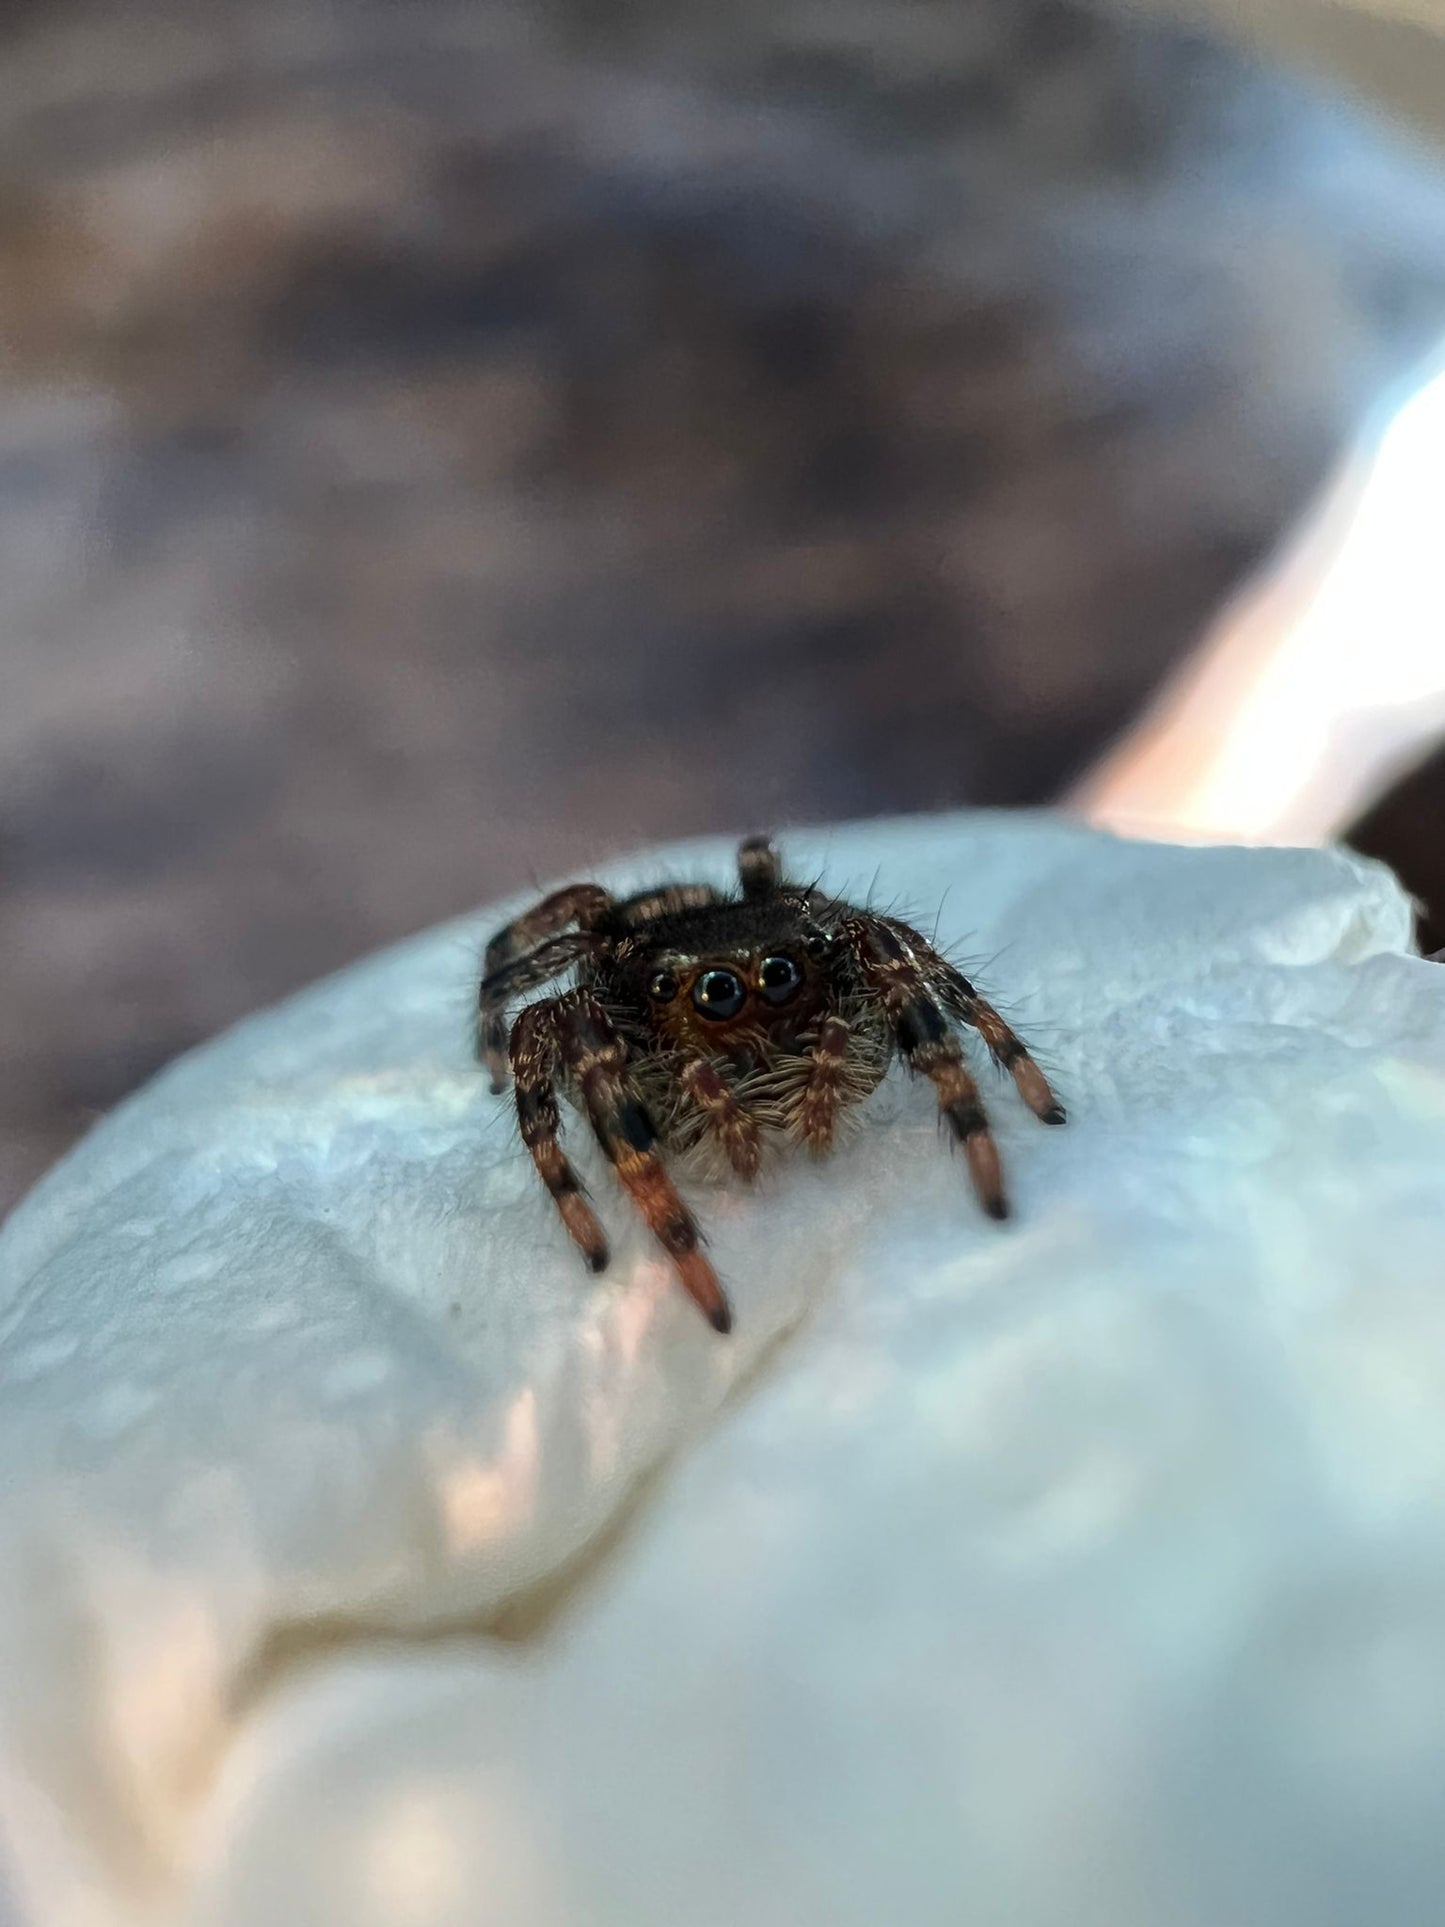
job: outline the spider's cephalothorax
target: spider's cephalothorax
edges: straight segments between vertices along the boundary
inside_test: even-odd
[[[957,970],[909,925],[786,880],[769,841],[751,838],[738,849],[740,894],[729,897],[704,884],[671,884],[617,901],[595,883],[560,889],[497,933],[487,948],[479,1001],[478,1047],[499,1093],[512,1073],[520,1134],[574,1241],[596,1272],[609,1260],[605,1234],[559,1144],[559,1088],[587,1117],[606,1154],[694,1300],[720,1332],[730,1327],[730,1307],[659,1153],[709,1150],[745,1181],[755,1177],[766,1140],[797,1140],[819,1155],[829,1150],[842,1115],[877,1085],[895,1054],[936,1087],[941,1114],[964,1148],[975,1192],[992,1217],[1008,1215],[997,1152],[955,1026],[972,1025],[1041,1121],[1062,1124],[1065,1114],[1021,1040]],[[525,1006],[508,1029],[507,1007],[524,994],[569,973],[574,987]]]

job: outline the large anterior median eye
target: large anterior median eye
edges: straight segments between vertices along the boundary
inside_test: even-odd
[[[794,996],[803,981],[802,972],[798,964],[790,957],[777,955],[763,958],[759,972],[759,980],[763,995],[771,1004],[783,1004]]]
[[[735,1016],[741,1009],[746,999],[746,989],[740,977],[733,971],[721,968],[710,968],[701,973],[693,986],[692,999],[695,1007],[703,1016],[716,1020],[724,1020]]]

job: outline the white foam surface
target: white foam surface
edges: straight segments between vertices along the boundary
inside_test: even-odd
[[[788,838],[797,870],[927,913],[1037,1048],[1071,1111],[1067,1130],[1039,1129],[1004,1083],[985,1080],[1018,1215],[1004,1228],[984,1221],[934,1125],[928,1092],[890,1079],[857,1139],[824,1166],[785,1165],[753,1192],[693,1189],[738,1318],[726,1341],[701,1321],[571,1128],[617,1253],[604,1279],[585,1273],[467,1049],[474,958],[504,905],[391,950],[253,1020],[172,1068],[85,1140],[0,1233],[0,1809],[20,1912],[45,1927],[738,1927],[957,1927],[1205,1927],[1439,1920],[1445,1861],[1445,970],[1409,956],[1409,907],[1385,872],[1335,852],[1170,849],[1120,843],[1047,818],[959,816]],[[617,865],[609,881],[729,873],[719,843]],[[604,1557],[577,1560],[626,1520]]]

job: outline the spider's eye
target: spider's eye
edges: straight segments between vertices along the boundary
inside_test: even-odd
[[[676,998],[678,987],[675,977],[667,971],[658,971],[651,979],[648,986],[648,996],[656,1002],[669,1002]]]
[[[725,1020],[734,1016],[741,1010],[746,999],[746,989],[738,975],[730,970],[714,967],[702,972],[695,983],[691,999],[701,1015],[716,1020]]]
[[[774,955],[763,958],[759,972],[759,980],[763,995],[770,1003],[781,1005],[795,995],[803,980],[801,968],[791,957]]]
[[[820,959],[826,955],[831,947],[829,938],[821,932],[815,931],[808,934],[804,939],[804,948],[810,957]]]

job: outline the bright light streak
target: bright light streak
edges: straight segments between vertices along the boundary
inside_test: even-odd
[[[1275,565],[1225,612],[1184,674],[1071,800],[1091,820],[1124,833],[1207,840],[1316,843],[1340,831],[1445,731],[1445,370],[1444,366],[1405,402],[1373,444],[1352,459],[1322,505]]]

